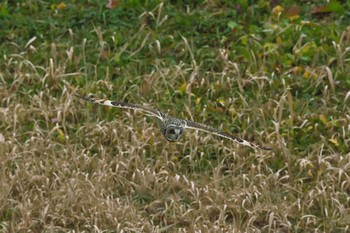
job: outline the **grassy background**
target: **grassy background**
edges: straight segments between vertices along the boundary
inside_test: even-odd
[[[350,36],[349,3],[332,1],[314,4],[304,0],[293,6],[286,1],[194,1],[116,1],[113,9],[106,8],[104,1],[62,1],[3,1],[0,5],[0,232],[63,232],[67,231],[106,232],[183,232],[187,231],[248,232],[348,232],[350,225],[350,77]],[[273,147],[273,152],[255,151],[211,135],[189,130],[180,142],[170,144],[160,134],[153,119],[135,112],[96,106],[78,100],[65,88],[62,79],[78,88],[81,94],[93,93],[97,96],[138,103],[146,103],[172,115],[207,123],[252,141]]]

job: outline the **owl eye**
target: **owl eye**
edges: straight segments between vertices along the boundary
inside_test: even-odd
[[[175,134],[175,130],[173,129],[172,129],[168,131],[170,134]]]

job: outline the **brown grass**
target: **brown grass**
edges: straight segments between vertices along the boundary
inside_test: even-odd
[[[71,29],[60,38],[63,42],[42,43],[29,39],[21,44],[7,40],[0,73],[0,232],[7,232],[349,232],[350,214],[349,91],[342,84],[342,75],[350,71],[348,62],[345,36],[335,45],[337,65],[314,63],[304,67],[281,71],[277,80],[274,69],[266,71],[266,67],[274,63],[264,59],[253,49],[248,50],[251,61],[236,62],[225,53],[231,53],[221,48],[196,45],[194,40],[181,35],[167,47],[152,36],[142,14],[139,19],[141,24],[125,44],[112,48],[106,31],[98,27],[93,27],[93,37],[81,39],[80,43],[74,41],[77,32]],[[152,119],[137,112],[94,106],[78,99],[65,86],[63,80],[77,87],[80,93],[94,92],[99,96],[140,103],[147,103],[172,115],[208,123],[255,142],[272,146],[273,152],[255,151],[211,135],[189,130],[183,139],[176,143],[169,143],[163,138]],[[149,20],[156,19],[156,28],[166,27],[162,4],[153,10]],[[306,72],[309,68],[310,77],[299,77],[297,72]],[[172,53],[176,53],[176,60],[172,60]]]

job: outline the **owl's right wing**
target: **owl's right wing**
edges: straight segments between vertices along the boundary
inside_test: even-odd
[[[216,135],[233,141],[239,144],[243,145],[248,146],[254,149],[268,150],[272,150],[272,148],[264,147],[266,146],[257,145],[253,143],[243,139],[239,138],[235,136],[221,131],[217,129],[207,125],[191,121],[187,120],[186,119],[186,123],[185,128],[193,129],[202,131]]]
[[[128,109],[139,110],[145,112],[145,113],[158,118],[158,119],[163,120],[165,115],[161,112],[157,110],[138,104],[122,102],[115,101],[99,98],[95,98],[94,95],[90,94],[87,96],[82,96],[76,93],[75,94],[76,96],[84,100],[97,104],[111,107],[115,107]]]

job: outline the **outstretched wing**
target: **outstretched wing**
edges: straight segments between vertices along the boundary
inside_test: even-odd
[[[234,136],[230,134],[223,132],[212,127],[207,125],[191,121],[186,120],[186,123],[185,128],[194,129],[206,132],[211,133],[218,136],[226,138],[231,140],[242,145],[248,146],[255,149],[268,150],[272,150],[272,148],[270,148],[258,145],[255,144],[240,138]]]
[[[139,110],[144,112],[150,115],[159,118],[160,120],[164,120],[163,119],[164,114],[157,110],[149,108],[139,104],[137,104],[122,102],[114,101],[105,99],[95,98],[94,95],[90,94],[87,96],[82,96],[78,94],[75,93],[76,96],[82,99],[93,103],[102,105],[106,106],[123,108],[130,109]]]

